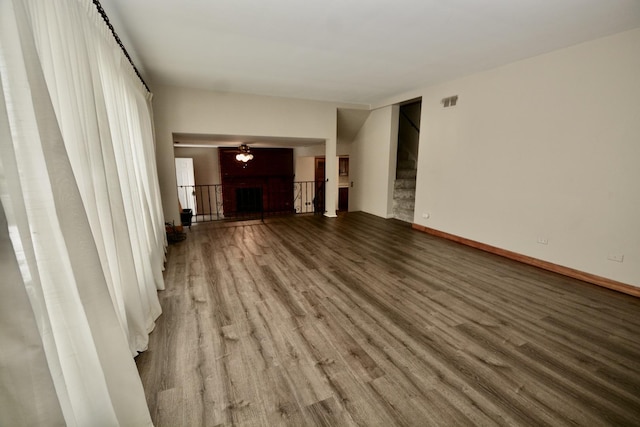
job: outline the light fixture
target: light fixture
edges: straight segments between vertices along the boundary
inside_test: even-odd
[[[253,159],[253,154],[250,153],[250,149],[247,144],[243,144],[238,147],[238,154],[236,154],[236,160],[245,163]]]

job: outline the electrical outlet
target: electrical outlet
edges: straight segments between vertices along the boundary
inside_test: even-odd
[[[624,255],[622,254],[609,254],[607,258],[609,260],[622,263],[624,259]]]
[[[422,217],[426,219],[428,219],[430,216],[430,214],[425,212],[425,213],[422,214]]]
[[[537,243],[545,245],[548,245],[548,238],[544,237],[538,237],[537,239]]]

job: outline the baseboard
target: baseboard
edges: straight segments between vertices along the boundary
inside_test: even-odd
[[[451,234],[413,223],[412,228],[425,233],[453,241],[475,248],[527,264],[570,277],[623,293],[637,297],[640,297],[640,288],[620,282],[567,267],[559,265],[486,244]]]

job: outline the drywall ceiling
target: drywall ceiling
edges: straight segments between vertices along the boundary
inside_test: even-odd
[[[213,90],[365,104],[374,104],[384,99],[419,88],[619,32],[640,27],[640,0],[257,0],[102,0],[102,4],[118,33],[151,85],[164,84]]]

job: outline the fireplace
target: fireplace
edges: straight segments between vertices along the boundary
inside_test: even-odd
[[[293,205],[294,198],[293,183],[294,174],[293,165],[293,149],[287,148],[252,148],[253,160],[246,163],[236,161],[237,148],[219,147],[219,154],[223,202],[225,217],[231,217],[235,214],[241,217],[253,217],[257,215],[274,215],[294,212]]]
[[[237,214],[262,212],[263,208],[263,204],[262,187],[248,187],[246,188],[235,188],[236,196],[236,210]]]

